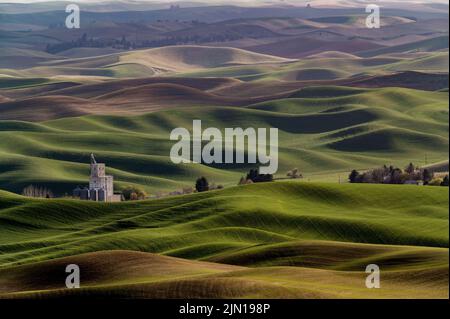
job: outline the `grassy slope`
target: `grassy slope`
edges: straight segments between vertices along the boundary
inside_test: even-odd
[[[448,72],[449,66],[449,55],[448,51],[446,52],[438,52],[427,55],[423,57],[412,59],[403,60],[388,66],[387,70],[399,71],[408,70],[406,71],[412,70],[430,72]]]
[[[90,78],[135,78],[166,75],[174,75],[182,77],[232,77],[247,81],[262,80],[281,80],[285,81],[300,80],[330,80],[349,77],[364,73],[373,74],[383,74],[400,70],[411,70],[433,72],[439,72],[448,71],[448,50],[444,52],[427,52],[418,58],[412,54],[399,57],[390,56],[390,54],[404,51],[370,51],[367,57],[361,58],[350,55],[316,55],[299,60],[291,60],[232,48],[189,46],[172,46],[160,48],[136,51],[92,57],[59,60],[42,63],[25,69],[14,69],[7,66],[0,67],[0,75],[22,78],[65,78],[71,79],[76,76],[86,80]]]
[[[297,62],[293,62],[280,64],[274,64],[237,66],[219,67],[199,71],[182,73],[178,76],[201,77],[231,77],[246,81],[263,80],[292,80],[331,79],[348,76],[365,71],[369,69],[371,59],[366,60],[353,58],[322,58],[318,58],[301,60]],[[379,65],[397,62],[396,59],[381,60]]]
[[[448,194],[447,189],[381,185],[340,185],[284,182],[232,188],[222,191],[134,203],[107,204],[61,200],[32,200],[0,191],[0,299],[6,291],[26,292],[18,296],[58,296],[72,294],[131,297],[269,297],[448,298]],[[0,120],[0,188],[19,191],[28,184],[46,185],[57,192],[69,191],[77,184],[86,184],[88,155],[92,151],[106,162],[119,187],[134,183],[149,190],[174,189],[190,184],[198,175],[205,175],[213,181],[234,184],[248,167],[235,166],[226,171],[217,167],[172,165],[167,157],[171,145],[167,140],[170,129],[179,126],[189,127],[192,120],[202,113],[205,126],[280,127],[280,173],[298,166],[307,178],[337,180],[337,176],[353,168],[365,168],[385,163],[403,165],[411,160],[420,165],[426,153],[429,162],[448,158],[448,94],[399,89],[358,90],[323,86],[293,92],[291,98],[252,105],[245,109],[218,107],[191,107],[135,117],[111,116],[89,116],[38,123]],[[319,55],[299,61],[291,61],[230,48],[174,47],[79,59],[55,60],[54,56],[19,50],[7,52],[8,62],[0,67],[23,66],[23,70],[0,69],[0,89],[32,90],[42,85],[62,85],[68,79],[83,82],[110,78],[143,77],[180,72],[197,77],[224,76],[270,84],[284,81],[345,79],[360,74],[381,75],[401,70],[436,72],[448,71],[448,52],[430,53],[419,58],[394,57],[397,53],[448,49],[448,36],[364,52],[365,59],[343,54]],[[63,267],[71,262],[82,266],[83,290],[62,290]],[[370,263],[382,265],[382,290],[369,290],[364,287],[364,266]],[[328,22],[347,23],[355,21],[338,17]],[[159,253],[154,255],[135,251]]]
[[[4,265],[11,263],[25,262],[108,249],[133,249],[200,259],[216,257],[226,251],[262,244],[273,244],[302,239],[344,241],[360,243],[392,244],[448,247],[448,191],[443,188],[420,188],[408,186],[316,184],[292,182],[278,182],[273,184],[254,185],[243,188],[237,187],[218,192],[176,197],[164,200],[106,205],[87,202],[56,200],[29,200],[2,194],[1,222],[2,226],[0,262]],[[260,206],[261,200],[268,197],[277,198]]]
[[[359,55],[363,57],[370,57],[385,54],[404,52],[426,51],[431,52],[448,49],[449,47],[449,39],[448,35],[429,39],[423,40],[411,43],[404,44],[385,48],[377,49],[364,52],[360,52]]]
[[[317,174],[325,174],[330,180],[337,181],[337,173],[346,175],[351,168],[363,169],[386,163],[403,165],[411,160],[422,165],[426,154],[430,162],[448,159],[448,93],[442,93],[393,88],[377,89],[350,89],[335,87],[314,87],[297,91],[288,99],[272,101],[243,108],[217,107],[186,107],[133,117],[113,116],[89,116],[57,120],[35,124],[16,121],[1,121],[0,134],[0,187],[12,191],[19,192],[28,184],[48,185],[56,193],[70,192],[78,184],[85,185],[87,178],[89,153],[95,152],[100,160],[106,162],[119,187],[129,184],[140,185],[150,191],[163,190],[174,190],[184,185],[191,185],[193,180],[200,175],[205,175],[217,183],[234,184],[250,166],[238,166],[173,165],[168,156],[173,142],[169,141],[170,131],[177,127],[191,127],[198,114],[202,114],[203,127],[278,127],[280,132],[280,163],[279,176],[283,176],[287,170],[297,167],[309,178],[324,179]]]
[[[31,200],[4,192],[0,193],[0,243],[3,291],[28,291],[38,289],[55,289],[50,295],[63,293],[59,277],[48,275],[60,269],[55,265],[66,264],[74,260],[88,268],[85,293],[97,295],[112,293],[119,296],[172,297],[194,296],[239,297],[431,297],[446,297],[448,280],[448,189],[435,187],[431,188],[408,186],[315,184],[294,182],[277,182],[269,184],[257,184],[220,191],[176,197],[162,200],[104,205],[95,203],[63,200]],[[376,262],[384,271],[385,288],[374,294],[364,288],[364,266]],[[185,260],[166,260],[162,257],[123,252],[96,253],[88,257],[75,255],[104,250],[133,250],[180,257]],[[216,264],[192,264],[184,259],[210,261]],[[41,264],[36,262],[65,256],[74,256]],[[245,266],[251,268],[228,268],[217,263]],[[123,265],[112,273],[108,271],[112,263]],[[142,271],[126,272],[130,266],[141,267]],[[36,275],[43,280],[35,281]]]
[[[432,52],[418,58],[413,56],[400,58],[384,55],[365,58],[359,58],[351,56],[323,56],[319,55],[293,62],[277,64],[270,64],[239,66],[219,67],[192,72],[187,72],[179,74],[179,76],[200,77],[232,77],[247,81],[263,80],[267,81],[272,80],[282,80],[286,81],[299,80],[329,80],[341,78],[349,78],[353,76],[364,74],[369,74],[376,75],[390,73],[394,71],[414,70],[418,71],[435,72],[448,72],[448,52]]]
[[[352,271],[340,271],[314,268],[281,266],[249,268],[193,261],[145,253],[125,251],[111,251],[85,254],[17,267],[11,267],[0,270],[0,298],[66,297],[73,296],[89,298],[97,297],[144,298],[323,298],[448,298],[448,269],[445,265],[445,259],[448,255],[447,251],[437,251],[429,250],[428,255],[441,256],[438,265],[423,265],[418,268],[400,270],[400,267],[383,271],[382,289],[365,289],[364,282],[367,274],[363,272],[364,266]],[[82,289],[68,290],[63,285],[65,280],[62,270],[69,264],[78,264],[82,270]],[[421,254],[409,254],[412,260],[423,255],[425,251],[417,252]],[[408,262],[405,258],[396,258],[396,262]]]
[[[160,48],[141,50],[90,57],[62,59],[33,64],[26,68],[15,70],[13,64],[11,69],[6,65],[0,65],[0,74],[13,76],[17,75],[24,77],[82,76],[115,77],[145,77],[167,73],[171,74],[179,72],[184,72],[235,65],[263,65],[269,63],[282,64],[291,60],[278,57],[251,52],[242,49],[199,46],[169,46]],[[19,65],[24,62],[20,61]]]

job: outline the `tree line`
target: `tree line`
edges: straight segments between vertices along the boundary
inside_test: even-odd
[[[425,185],[430,185],[449,186],[449,178],[447,174],[443,179],[435,178],[434,173],[427,168],[421,169],[410,162],[403,170],[397,167],[385,165],[381,167],[366,171],[361,173],[356,170],[352,170],[348,178],[350,183],[364,183],[387,184],[391,184],[422,183]]]
[[[109,39],[88,37],[85,32],[80,38],[71,41],[52,44],[46,44],[46,51],[48,53],[54,54],[74,48],[111,48],[125,50],[129,50],[149,48],[155,48],[175,45],[198,44],[217,42],[224,42],[238,40],[244,38],[240,35],[236,34],[219,34],[200,36],[202,35],[180,36],[171,36],[163,37],[151,40],[135,41],[130,41],[124,36],[120,39]]]
[[[32,185],[28,185],[30,186],[25,187],[22,192],[22,195],[27,197],[42,198],[54,198],[53,192],[47,188],[45,187],[41,187]]]

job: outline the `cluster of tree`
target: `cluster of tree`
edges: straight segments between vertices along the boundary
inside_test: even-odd
[[[145,191],[134,186],[127,186],[126,188],[122,190],[122,193],[125,200],[128,201],[142,200],[146,199],[148,195],[147,194]]]
[[[404,184],[410,181],[421,182],[425,185],[430,184],[433,180],[433,174],[430,170],[426,169],[422,170],[411,163],[403,170],[397,167],[391,166],[387,167],[385,164],[383,167],[377,168],[361,173],[356,170],[352,170],[349,176],[350,183],[365,183],[388,184]]]
[[[52,44],[47,44],[46,48],[46,52],[53,54],[61,52],[69,49],[86,47],[91,48],[112,48],[128,50],[137,48],[135,42],[128,41],[124,35],[121,39],[113,39],[89,38],[85,32],[81,37],[75,40],[68,42],[64,42]]]
[[[139,43],[133,43],[136,48],[153,48],[174,45],[199,44],[215,42],[224,42],[238,40],[244,38],[240,35],[231,33],[229,34],[217,34],[201,35],[179,36],[175,36],[163,37],[158,39],[150,40],[146,40]]]
[[[158,19],[155,21],[159,24],[164,23],[168,23],[173,22],[185,24],[195,26],[202,26],[207,25],[207,23],[195,19],[193,20],[182,20],[176,19],[172,20],[168,19]],[[140,21],[136,22],[139,23],[139,22]],[[151,26],[153,26],[152,24]]]
[[[39,198],[53,198],[54,196],[52,191],[44,187],[38,187],[33,185],[29,185],[23,189],[22,194],[23,196]]]
[[[449,176],[447,175],[445,175],[444,178],[435,178],[427,185],[434,186],[441,186],[448,187],[449,185]]]
[[[127,50],[147,48],[154,48],[175,45],[198,44],[217,42],[224,42],[238,40],[243,38],[243,36],[236,33],[228,33],[226,34],[192,35],[190,36],[172,36],[162,37],[157,39],[140,41],[140,42],[127,40],[125,36],[120,39],[92,38],[93,37],[88,38],[87,34],[83,34],[80,38],[71,41],[52,44],[47,44],[46,48],[46,52],[54,54],[67,50],[75,48],[87,47],[94,48],[111,48]]]

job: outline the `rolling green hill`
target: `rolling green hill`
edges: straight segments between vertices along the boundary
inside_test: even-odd
[[[448,51],[446,52],[433,52],[424,54],[424,56],[417,57],[413,55],[409,56],[405,56],[401,58],[387,55],[361,58],[355,56],[342,54],[334,54],[314,55],[308,58],[290,62],[232,66],[210,68],[196,71],[184,71],[177,76],[200,77],[231,77],[246,81],[271,81],[275,80],[290,81],[330,80],[346,78],[350,79],[363,74],[378,75],[389,74],[395,71],[410,71],[412,70],[430,72],[448,72]]]
[[[279,244],[301,240],[316,240],[393,245],[448,247],[448,192],[446,188],[378,185],[353,185],[323,184],[287,181],[236,187],[220,191],[181,196],[158,200],[113,204],[106,204],[68,200],[32,200],[5,192],[1,193],[0,223],[3,231],[0,237],[0,265],[4,266],[95,251],[117,249],[138,250],[192,259],[213,260],[244,259],[241,264],[259,263],[258,258],[243,257],[279,250],[288,252],[287,247]],[[273,197],[262,207],[260,202]],[[267,264],[274,262],[267,258],[263,260]],[[295,251],[290,251],[291,257],[295,257]]]
[[[210,6],[206,3],[156,4],[122,3],[105,5],[92,2],[83,7],[82,28],[67,30],[61,17],[66,17],[54,4],[0,4],[0,97],[0,298],[267,298],[449,298],[449,195],[447,187],[347,183],[351,169],[363,173],[385,164],[405,168],[410,162],[434,174],[433,186],[448,173],[449,132],[448,55],[448,7],[415,3],[383,9],[382,32],[365,28],[366,18],[356,0],[319,2],[263,5],[258,1]],[[192,131],[193,120],[202,120],[202,128],[218,128],[223,135],[226,128],[277,128],[279,135],[278,169],[273,182],[237,185],[240,179],[260,164],[174,164],[170,159],[172,129],[181,127]],[[119,193],[131,185],[147,193],[145,200],[108,203],[75,200],[71,195],[76,186],[87,187],[92,152],[114,178],[114,190]],[[65,289],[65,266],[74,263],[81,267],[81,289]],[[368,264],[380,265],[382,289],[366,289],[366,270]],[[29,185],[50,190],[56,198],[43,199],[20,196]],[[192,190],[196,180],[203,175],[208,179],[212,191],[198,193]],[[303,179],[290,178],[295,167]]]
[[[326,297],[342,297],[348,294],[354,297],[390,297],[408,295],[407,287],[414,288],[422,293],[421,298],[432,296],[445,297],[445,282],[448,278],[448,192],[447,188],[427,187],[351,184],[346,185],[293,182],[276,182],[235,187],[226,190],[175,197],[159,200],[113,204],[105,204],[67,200],[32,200],[4,192],[0,192],[0,268],[2,292],[39,290],[45,288],[50,295],[63,293],[57,269],[68,262],[75,262],[88,267],[95,276],[87,278],[86,294],[101,295],[107,291],[120,295],[135,295],[137,289],[147,297],[155,297],[156,290],[163,294],[168,293],[166,285],[182,285],[174,296],[196,295],[192,285],[204,287],[208,283],[218,297],[230,296],[241,297],[249,296],[248,279],[256,282],[252,293],[259,297],[304,297],[311,293]],[[385,288],[368,296],[369,290],[358,288],[358,278],[364,278],[365,264],[378,263],[384,271]],[[151,255],[121,252],[121,250],[146,252],[183,258],[170,260]],[[221,282],[223,276],[243,280],[236,292],[232,281]],[[421,282],[407,276],[414,272],[423,274]],[[142,267],[142,271],[126,272],[129,266]],[[214,264],[190,262],[185,259],[214,262]],[[123,265],[109,272],[112,263]],[[265,284],[279,289],[266,291]],[[399,286],[398,278],[404,278],[403,285]],[[40,280],[31,280],[43,272]],[[318,280],[323,283],[313,286],[314,280]],[[221,286],[231,288],[215,291]],[[145,289],[138,284],[149,284]],[[151,274],[143,269],[152,269]],[[101,253],[106,250],[119,251]],[[160,285],[166,288],[154,289]]]
[[[335,87],[311,87],[292,92],[290,98],[251,105],[245,108],[231,107],[185,107],[136,116],[110,116],[102,115],[75,117],[36,123],[13,121],[0,121],[0,188],[20,193],[23,188],[31,184],[49,187],[57,194],[69,193],[78,185],[86,185],[88,177],[89,153],[94,152],[101,161],[107,164],[109,173],[114,174],[118,189],[130,184],[139,185],[150,192],[175,190],[192,183],[198,176],[205,175],[213,182],[235,185],[239,179],[253,165],[175,165],[169,160],[170,149],[174,143],[168,139],[171,130],[177,127],[191,128],[193,120],[202,114],[202,128],[215,127],[222,129],[229,127],[278,127],[280,142],[279,157],[280,166],[278,176],[283,177],[289,169],[297,167],[303,172],[306,178],[337,181],[340,173],[344,180],[352,168],[364,169],[384,164],[392,164],[404,166],[411,161],[419,165],[424,164],[426,156],[431,163],[448,159],[448,92],[429,92],[395,88],[373,89],[362,89]]]
[[[6,63],[0,66],[0,75],[5,76],[7,81],[10,77],[24,78],[48,78],[47,81],[57,79],[89,81],[99,79],[128,78],[142,78],[156,76],[200,77],[231,77],[246,81],[266,80],[291,81],[332,80],[344,78],[350,78],[364,74],[376,75],[381,74],[388,74],[394,71],[403,71],[448,72],[448,50],[416,53],[414,43],[405,45],[390,47],[368,52],[364,57],[359,57],[349,54],[327,52],[300,59],[287,59],[234,48],[197,46],[175,46],[116,53],[89,57],[60,59],[47,57],[47,60],[33,63],[31,57],[28,65],[20,60],[16,63],[22,67],[13,68]],[[419,42],[432,45],[435,41],[439,44],[442,39],[438,38]],[[408,48],[414,52],[408,54],[401,51]],[[13,60],[21,58],[20,53],[14,59],[8,58]],[[42,57],[33,57],[33,59],[45,59]]]
[[[360,262],[380,261],[404,266],[409,261],[426,256],[428,262],[418,267],[407,267],[402,271],[400,266],[389,267],[383,274],[383,289],[365,289],[364,284],[366,275],[363,264],[357,270],[347,271],[290,266],[254,267],[233,266],[208,262],[201,262],[132,251],[104,251],[67,257],[23,266],[0,269],[0,298],[53,298],[57,297],[96,298],[175,298],[179,299],[218,298],[334,298],[394,298],[441,299],[448,298],[448,269],[445,265],[445,260],[448,256],[448,250],[427,248],[423,249],[410,248],[393,254],[387,254],[379,259],[367,259]],[[66,289],[62,283],[65,281],[63,269],[69,264],[78,264],[84,273],[82,289]],[[360,249],[378,249],[378,246],[360,245]],[[351,254],[356,251],[343,251]],[[324,248],[311,246],[312,249]],[[302,242],[306,245],[314,243]]]
[[[242,66],[251,65],[256,67],[260,65],[271,64],[281,65],[292,60],[279,57],[261,54],[240,49],[224,47],[191,46],[185,45],[138,50],[78,58],[70,58],[64,59],[42,53],[43,57],[39,56],[33,59],[41,59],[36,62],[29,57],[30,61],[25,64],[21,59],[17,62],[17,66],[5,64],[0,64],[0,74],[13,76],[18,75],[22,77],[48,77],[63,76],[70,77],[74,76],[119,78],[126,77],[145,77],[166,74],[170,74],[231,66]],[[6,56],[13,61],[18,59],[24,54],[13,51],[14,57]]]
[[[429,39],[423,40],[411,43],[404,44],[390,47],[372,50],[365,52],[359,53],[360,56],[366,57],[370,57],[384,54],[404,52],[417,52],[415,51],[435,52],[440,50],[444,50],[449,48],[449,39],[448,35]]]

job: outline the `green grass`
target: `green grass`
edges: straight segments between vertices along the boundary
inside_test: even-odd
[[[403,44],[389,47],[385,48],[377,49],[364,52],[360,52],[359,55],[363,57],[371,57],[380,55],[384,54],[412,52],[419,52],[423,51],[428,52],[436,52],[436,51],[448,49],[449,43],[449,39],[448,35],[433,38],[410,43]]]
[[[38,85],[45,84],[49,82],[49,80],[44,78],[27,78],[23,79],[19,78],[11,78],[5,77],[7,78],[0,78],[0,89],[13,89],[28,87]]]
[[[448,165],[448,89],[435,92],[396,88],[362,89],[333,86],[310,86],[314,83],[340,83],[365,76],[389,75],[396,71],[448,72],[448,36],[361,52],[360,56],[329,52],[297,60],[288,60],[237,49],[190,46],[175,46],[90,57],[66,59],[26,49],[4,48],[0,55],[13,63],[0,69],[0,95],[17,100],[44,92],[47,85],[54,85],[55,94],[76,94],[80,90],[57,91],[60,81],[76,81],[81,84],[112,79],[157,76],[197,77],[225,77],[235,79],[204,93],[259,97],[272,95],[284,88],[283,98],[241,107],[187,105],[138,116],[97,115],[66,118],[37,123],[8,120],[0,120],[0,190],[0,216],[0,299],[12,297],[44,297],[204,298],[448,298],[449,196],[447,188],[399,185],[337,184],[337,180],[345,182],[351,169],[363,170],[385,164],[403,167],[410,162],[420,165],[435,162],[429,169],[444,170]],[[302,181],[287,180],[236,187],[236,182],[254,165],[174,165],[169,158],[171,130],[177,127],[189,128],[200,115],[205,127],[279,128],[280,141],[278,177],[285,177],[287,171],[297,167],[305,177]],[[31,199],[14,194],[31,184],[49,188],[57,195],[70,194],[76,186],[88,184],[90,153],[95,153],[98,161],[105,162],[118,190],[134,184],[153,194],[193,185],[196,178],[203,175],[213,182],[227,186],[224,190],[136,202],[102,203],[64,199]],[[74,263],[81,266],[82,272],[82,289],[69,290],[64,288],[65,265]],[[382,289],[365,289],[366,265],[374,263],[382,268]],[[360,24],[360,17],[334,17],[311,19],[317,23]],[[107,99],[110,94],[90,99],[96,92],[78,93],[93,103]],[[38,45],[45,36],[18,35]],[[31,19],[46,20],[40,14]],[[5,43],[18,40],[10,37]]]
[[[448,290],[448,250],[432,248],[406,248],[394,247],[387,254],[380,253],[385,248],[377,245],[338,244],[331,259],[342,259],[346,254],[363,263],[349,271],[303,267],[281,266],[270,266],[246,267],[195,261],[145,253],[119,250],[84,254],[21,266],[16,266],[0,269],[0,298],[46,298],[50,297],[105,298],[178,298],[187,299],[210,298],[417,298],[448,298]],[[364,271],[366,262],[376,262],[384,267],[382,278],[382,289],[366,289],[363,284],[367,275]],[[82,282],[81,289],[65,289],[63,284],[65,280],[63,270],[69,264],[78,264],[82,270]],[[321,260],[320,250],[329,246],[328,253],[334,246],[323,242],[306,241],[299,243],[299,248],[306,247],[315,253],[317,260]],[[368,259],[361,258],[361,253],[375,256]],[[390,265],[401,262],[404,269]],[[382,256],[376,257],[376,251]],[[425,263],[416,262],[427,260]]]
[[[364,58],[342,57],[334,57],[330,58],[316,57],[290,62],[256,65],[219,67],[191,72],[178,73],[177,76],[184,77],[233,77],[247,82],[256,81],[289,81],[302,80],[306,81],[315,80],[329,80],[343,78],[349,78],[363,74],[370,75],[380,75],[392,73],[392,71],[412,71],[435,72],[448,72],[448,52],[431,52],[419,58],[413,56],[409,57],[398,58],[374,54]],[[381,51],[380,54],[387,54],[388,52]]]
[[[442,52],[448,45],[448,36],[436,38],[403,45],[378,49],[361,53],[364,58],[346,57],[314,57],[298,60],[285,60],[270,56],[262,56],[246,51],[223,48],[212,48],[172,47],[160,49],[134,51],[130,53],[112,54],[96,57],[78,58],[50,61],[24,69],[5,68],[0,70],[0,74],[21,78],[60,77],[60,78],[78,76],[88,79],[92,77],[119,78],[130,77],[167,76],[192,77],[230,77],[246,81],[293,81],[330,80],[342,78],[349,78],[363,74],[372,75],[390,74],[394,71],[401,71],[448,72],[448,51]],[[405,55],[401,58],[389,56],[390,54],[423,51],[424,56],[419,57]]]
[[[278,177],[284,177],[287,171],[295,167],[299,168],[307,179],[337,181],[340,175],[343,182],[351,169],[365,169],[384,164],[393,164],[403,166],[412,161],[419,165],[425,164],[425,156],[430,163],[448,159],[448,92],[432,92],[395,88],[371,89],[354,89],[338,87],[310,87],[292,93],[291,98],[251,105],[245,108],[227,107],[186,107],[137,116],[88,116],[62,119],[39,123],[31,123],[16,121],[0,121],[0,188],[20,193],[24,187],[32,184],[51,188],[55,194],[69,193],[78,185],[87,184],[89,168],[89,154],[94,152],[99,160],[107,164],[108,172],[115,176],[116,187],[120,189],[130,184],[139,185],[150,192],[173,190],[192,184],[198,176],[205,175],[213,182],[228,185],[235,185],[239,179],[253,165],[176,165],[171,162],[169,156],[173,142],[169,140],[170,131],[177,127],[192,128],[192,121],[202,114],[202,128],[215,127],[222,129],[229,127],[275,127],[279,129],[279,168]]]
[[[307,60],[278,64],[270,64],[241,66],[216,67],[216,68],[177,74],[177,76],[184,77],[231,77],[239,79],[243,81],[251,81],[262,80],[266,81],[273,80],[284,80],[288,81],[303,80],[318,80],[344,78],[356,73],[369,70],[362,60],[343,58],[335,58],[325,59],[320,58],[316,59]]]
[[[134,298],[394,298],[446,298],[448,291],[448,188],[384,185],[310,183],[287,181],[234,187],[229,189],[149,201],[107,204],[69,200],[30,199],[0,191],[0,298],[60,297],[67,296]],[[64,267],[73,262],[82,268],[82,290],[64,290]],[[372,263],[381,266],[383,289],[371,290],[364,288],[365,266]]]
[[[449,56],[448,52],[437,52],[435,53],[429,54],[424,57],[419,58],[400,61],[391,65],[386,69],[396,71],[407,71],[412,70],[428,72],[443,72],[448,71],[449,67]]]
[[[322,184],[298,182],[277,182],[237,187],[224,190],[165,199],[130,203],[106,204],[65,200],[32,200],[2,192],[0,200],[0,238],[0,266],[26,263],[89,252],[118,249],[142,251],[176,256],[190,259],[213,260],[231,260],[230,254],[243,256],[252,252],[244,249],[254,249],[253,254],[274,250],[269,245],[296,242],[300,240],[316,240],[393,245],[448,247],[448,189],[437,187],[394,186],[384,185],[354,185]],[[256,264],[259,258],[246,258]],[[265,258],[264,263],[271,263],[271,258]]]

